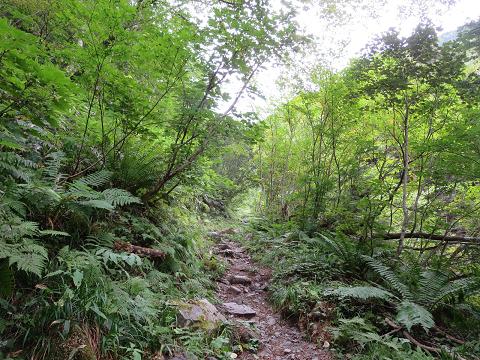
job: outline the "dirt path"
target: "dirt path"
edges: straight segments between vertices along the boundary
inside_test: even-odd
[[[236,243],[228,239],[228,235],[221,234],[220,241],[216,246],[215,250],[217,254],[225,259],[230,265],[224,276],[218,283],[217,296],[223,303],[222,310],[226,317],[247,320],[255,325],[259,342],[259,349],[256,354],[244,352],[237,358],[243,360],[252,359],[275,360],[291,359],[300,360],[323,360],[332,359],[327,351],[319,348],[314,344],[303,339],[303,335],[297,327],[282,319],[280,315],[274,312],[267,300],[267,289],[271,274],[269,270],[253,263],[249,255]]]

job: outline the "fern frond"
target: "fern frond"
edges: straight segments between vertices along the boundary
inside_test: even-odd
[[[113,206],[122,206],[134,203],[141,203],[140,199],[134,196],[127,191],[122,189],[111,188],[105,190],[102,192],[103,196],[107,201],[111,202]]]
[[[16,265],[18,270],[22,270],[26,272],[32,273],[40,277],[45,266],[46,259],[42,257],[37,254],[30,252],[25,253],[16,253],[9,257],[9,266]]]
[[[351,287],[340,287],[333,289],[329,289],[325,290],[324,295],[330,295],[342,298],[353,298],[363,300],[374,299],[389,300],[395,296],[391,293],[387,291],[377,287],[369,286],[353,286]]]
[[[416,325],[420,325],[427,331],[435,325],[432,314],[426,309],[422,306],[412,302],[408,301],[404,301],[398,305],[398,312],[396,318],[397,322],[403,325],[410,331],[411,327]]]
[[[10,149],[15,150],[20,150],[24,149],[24,145],[19,142],[19,139],[15,138],[12,133],[8,132],[8,134],[4,127],[1,128],[0,141],[0,146]]]
[[[10,244],[9,244],[2,240],[0,240],[0,262],[2,258],[3,259],[8,258],[12,252],[13,250],[14,252],[13,246]]]
[[[447,275],[437,271],[432,271],[424,271],[421,273],[421,277],[419,281],[418,291],[418,295],[416,297],[416,301],[425,306],[430,307],[434,303],[437,296],[443,288],[447,285],[448,281]]]
[[[347,258],[349,255],[348,251],[342,243],[340,242],[335,241],[329,238],[324,235],[319,233],[318,235],[320,236],[323,241],[323,243],[330,247],[337,256],[343,259]]]
[[[1,236],[5,239],[11,239],[9,240],[19,239],[36,235],[38,232],[38,224],[34,222],[26,221],[19,221],[18,219],[14,219],[9,223],[3,224],[2,228],[2,232]]]
[[[29,182],[30,180],[30,173],[29,169],[33,169],[36,168],[36,164],[30,160],[26,159],[20,155],[16,153],[12,152],[0,152],[0,168],[6,173],[17,179],[24,180],[22,181]]]
[[[98,246],[109,248],[113,246],[115,240],[115,236],[111,233],[106,232],[108,233],[101,233],[97,235],[87,237],[87,241]]]
[[[0,211],[8,212],[13,213],[20,216],[25,217],[26,213],[26,211],[25,204],[20,201],[17,200],[8,196],[5,196],[0,198]]]
[[[18,270],[22,270],[26,272],[32,273],[40,277],[45,266],[48,255],[47,250],[42,246],[25,239],[21,245],[15,244],[15,246],[0,241],[0,258],[7,258],[9,266],[15,265]]]
[[[20,155],[14,152],[0,152],[0,161],[4,162],[5,163],[17,166],[20,166],[28,168],[36,168],[36,164],[33,161],[26,159]]]
[[[101,196],[99,192],[93,189],[88,185],[82,182],[77,180],[70,184],[69,183],[69,188],[65,195],[68,197],[78,198],[97,199]]]
[[[98,187],[103,185],[107,183],[110,179],[113,173],[111,171],[105,170],[100,170],[100,171],[90,174],[78,180],[78,182],[88,185],[92,187]]]
[[[436,271],[426,271],[422,273],[422,277],[419,284],[419,293],[417,297],[418,301],[429,308],[433,309],[445,302],[449,301],[468,290],[475,282],[470,278],[466,278],[449,281],[448,277],[446,274]]]
[[[36,222],[28,221],[22,221],[15,229],[19,236],[23,237],[24,236],[32,236],[37,234],[39,230],[38,224]]]
[[[407,286],[403,284],[393,271],[388,267],[378,260],[365,255],[361,255],[362,259],[368,264],[373,271],[374,271],[385,281],[389,288],[398,292],[404,300],[412,300],[412,295]]]
[[[90,199],[92,200],[79,201],[78,204],[89,207],[97,209],[112,210],[114,209],[114,206],[108,201],[104,200]]]
[[[66,156],[62,151],[59,151],[49,154],[47,159],[45,162],[45,167],[43,171],[45,177],[56,183],[65,176],[59,171],[64,164]]]
[[[39,232],[40,236],[61,236],[70,237],[71,235],[69,233],[61,231],[51,230],[42,230],[40,231]]]
[[[9,160],[12,160],[6,157],[1,155],[5,155],[5,153],[0,153],[0,167],[4,173],[9,174],[13,177],[24,181],[27,182],[31,179],[28,173],[23,168],[19,167],[16,163],[16,161],[9,162]]]
[[[432,307],[436,307],[441,303],[452,299],[456,297],[456,296],[465,292],[475,283],[473,279],[467,278],[462,278],[464,279],[459,279],[451,281],[442,289],[438,292],[432,302]]]

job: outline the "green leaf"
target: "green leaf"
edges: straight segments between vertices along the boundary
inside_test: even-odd
[[[60,270],[57,270],[53,272],[49,273],[46,276],[45,274],[45,278],[46,278],[62,274],[66,273],[65,272],[65,271],[58,269]]]
[[[77,269],[73,274],[72,277],[74,284],[77,288],[81,285],[84,276],[83,272]]]
[[[109,210],[113,210],[114,208],[114,206],[110,203],[104,200],[97,200],[93,199],[93,200],[80,201],[79,204],[90,207],[100,209]]]
[[[141,203],[141,200],[128,192],[122,189],[110,188],[112,189],[107,189],[102,192],[102,194],[106,201],[110,202],[115,206],[122,206],[127,205],[133,203]]]
[[[432,314],[426,309],[420,305],[408,301],[404,301],[398,306],[398,310],[396,318],[397,322],[403,325],[410,331],[411,327],[417,325],[421,325],[426,332],[435,325]]]
[[[61,231],[51,230],[42,230],[38,233],[42,236],[62,236],[69,237],[70,235],[69,233]]]
[[[100,170],[100,171],[90,174],[84,177],[77,181],[79,182],[89,186],[96,187],[101,186],[108,182],[112,175],[111,171],[104,170]]]
[[[363,300],[372,299],[377,299],[388,300],[395,296],[386,290],[381,289],[377,287],[367,286],[354,286],[352,287],[339,287],[335,289],[328,289],[324,291],[324,295],[330,295],[342,298],[354,298]]]
[[[71,321],[69,320],[65,320],[63,325],[63,329],[62,334],[63,336],[67,336],[70,331],[70,329]]]
[[[392,269],[385,265],[379,260],[365,255],[361,255],[362,259],[380,276],[381,276],[390,289],[397,291],[401,295],[404,300],[412,300],[412,295],[410,291],[406,285],[401,281]]]
[[[105,320],[108,320],[107,316],[100,310],[96,304],[90,307],[90,309],[96,313],[98,315]]]
[[[22,145],[18,144],[19,143],[12,141],[14,140],[7,139],[3,138],[5,139],[0,139],[0,146],[4,146],[4,147],[16,150],[21,150],[23,149]]]

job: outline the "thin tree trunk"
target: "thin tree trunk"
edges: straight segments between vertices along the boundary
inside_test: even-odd
[[[404,138],[403,147],[403,166],[402,199],[402,203],[403,219],[398,247],[397,250],[397,256],[400,256],[403,250],[405,236],[407,229],[409,217],[407,201],[408,199],[408,191],[407,187],[408,183],[409,159],[409,155],[408,151],[409,141],[408,135],[409,135],[408,129],[409,123],[409,109],[408,100],[405,94],[405,111],[403,125]]]

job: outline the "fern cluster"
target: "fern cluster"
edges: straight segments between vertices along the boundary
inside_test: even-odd
[[[422,272],[415,287],[411,287],[403,282],[391,268],[385,265],[379,260],[362,254],[362,259],[381,279],[386,289],[380,286],[345,286],[325,290],[324,295],[342,298],[352,298],[362,300],[374,299],[387,301],[396,305],[397,311],[396,320],[409,330],[416,325],[420,325],[427,331],[435,325],[433,311],[439,307],[445,307],[461,301],[466,293],[471,296],[480,292],[474,278],[467,278],[450,280],[447,275],[439,271],[427,270]]]
[[[67,177],[60,172],[65,155],[60,152],[51,154],[47,159],[46,165],[42,170],[42,181],[35,180],[28,176],[19,176],[21,169],[20,165],[24,167],[37,168],[34,163],[23,159],[16,154],[0,152],[0,159],[13,168],[3,175],[21,179],[26,183],[20,184],[11,183],[0,195],[1,199],[0,208],[0,259],[8,260],[8,270],[4,265],[1,270],[5,275],[11,268],[41,276],[48,259],[48,253],[46,247],[42,244],[41,237],[51,236],[69,236],[68,232],[50,229],[40,230],[39,223],[26,220],[27,207],[35,207],[44,211],[49,218],[52,213],[57,217],[74,213],[78,215],[87,216],[94,210],[104,210],[111,211],[118,207],[136,203],[140,203],[140,199],[121,189],[109,188],[102,190],[95,189],[107,184],[112,175],[111,172],[103,170],[90,174],[72,182],[61,182]]]

